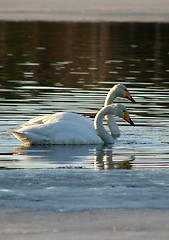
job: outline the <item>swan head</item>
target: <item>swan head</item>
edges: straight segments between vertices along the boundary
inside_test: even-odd
[[[116,96],[126,98],[133,102],[134,104],[135,102],[135,101],[132,97],[130,93],[126,87],[125,85],[121,84],[116,84],[112,89],[115,93],[116,91]]]
[[[112,114],[114,114],[120,118],[124,119],[124,120],[130,124],[130,125],[135,126],[135,125],[131,119],[129,113],[124,105],[120,104],[113,104],[108,106],[111,108],[109,108],[109,112]]]

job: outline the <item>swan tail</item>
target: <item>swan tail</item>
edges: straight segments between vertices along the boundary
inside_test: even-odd
[[[34,133],[24,132],[12,131],[11,133],[20,141],[24,143],[25,145],[40,144],[49,144],[49,139],[47,137]]]

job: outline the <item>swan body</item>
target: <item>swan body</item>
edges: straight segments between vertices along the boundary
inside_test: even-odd
[[[132,125],[134,125],[129,116],[127,110],[124,105],[120,104],[113,104],[102,108],[96,115],[94,120],[93,125],[94,131],[81,122],[82,123],[69,120],[58,120],[54,122],[47,122],[40,124],[35,124],[24,127],[18,130],[11,132],[14,136],[27,145],[36,144],[94,144],[113,143],[114,141],[113,137],[106,131],[103,125],[103,118],[107,115],[111,114],[116,115],[121,118],[128,122]],[[75,114],[80,118],[84,120],[87,118],[79,114]],[[64,111],[61,115],[67,114]]]
[[[57,121],[59,122],[40,124],[25,127],[17,131],[12,132],[14,136],[27,145],[38,144],[60,144],[64,145],[71,144],[102,144],[103,142],[99,136],[94,132],[84,125],[77,122],[69,121]]]
[[[94,126],[92,121],[88,118],[85,118],[81,115],[69,112],[56,112],[58,113],[47,115],[41,116],[31,119],[27,122],[23,124],[20,125],[23,126],[27,126],[41,124],[45,124],[54,122],[59,121],[72,121],[77,123],[78,122],[84,125],[90,129],[91,130],[95,132]],[[104,105],[105,106],[112,104],[115,98],[118,97],[128,98],[130,101],[135,102],[131,95],[127,89],[123,84],[116,84],[111,88],[106,97]],[[116,122],[114,119],[113,115],[108,115],[106,119],[107,121],[107,123],[111,133],[112,136],[120,135],[120,131]]]

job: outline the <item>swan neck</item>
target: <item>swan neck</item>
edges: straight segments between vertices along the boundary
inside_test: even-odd
[[[120,135],[120,131],[118,126],[115,120],[113,115],[107,115],[106,118],[107,124],[110,130],[111,134],[111,135],[116,136]],[[105,100],[104,106],[106,106],[112,104],[114,100],[117,96],[116,91],[113,87],[108,93]]]
[[[114,100],[117,96],[115,91],[113,90],[115,89],[111,89],[108,93],[105,100],[104,106],[106,106],[112,104]]]
[[[110,130],[112,136],[116,136],[116,137],[120,135],[120,131],[118,126],[114,118],[115,117],[111,115],[107,115],[106,122],[107,120],[107,124]]]
[[[103,141],[105,143],[112,143],[114,142],[112,137],[106,130],[103,125],[103,119],[107,113],[109,109],[109,107],[104,107],[106,108],[103,108],[97,113],[94,121],[94,125],[97,132],[100,137]]]

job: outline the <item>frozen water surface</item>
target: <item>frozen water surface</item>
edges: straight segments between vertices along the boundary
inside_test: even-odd
[[[169,38],[167,34],[168,24],[100,23],[54,23],[32,22],[26,23],[0,22],[1,41],[0,45],[1,49],[0,78],[0,139],[0,206],[64,212],[81,211],[92,209],[133,208],[169,208],[169,119],[168,86]],[[122,83],[126,85],[137,104],[130,103],[128,100],[119,98],[115,102],[123,103],[127,107],[136,126],[132,127],[117,118],[121,131],[120,137],[116,139],[114,145],[92,146],[39,146],[25,147],[9,132],[15,129],[22,123],[33,117],[67,110],[80,113],[93,119],[97,111],[102,107],[108,90],[116,83]]]

